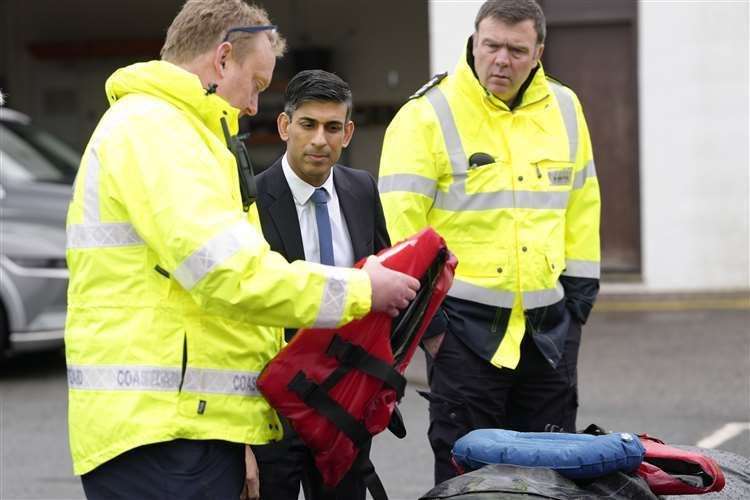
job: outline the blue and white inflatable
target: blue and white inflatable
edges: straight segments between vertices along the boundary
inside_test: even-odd
[[[475,470],[489,464],[505,464],[528,467],[536,467],[552,469],[567,478],[575,480],[597,478],[616,471],[627,472],[635,470],[643,460],[645,449],[636,435],[628,433],[615,433],[600,435],[546,432],[538,433],[530,433],[496,429],[480,429],[471,432],[459,439],[454,445],[453,454],[455,462],[466,470]]]

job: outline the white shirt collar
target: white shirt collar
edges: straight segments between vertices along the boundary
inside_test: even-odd
[[[297,205],[304,205],[308,202],[316,188],[303,180],[296,174],[289,164],[286,151],[282,158],[282,169],[295,201]],[[333,167],[328,177],[321,187],[325,189],[328,195],[329,202],[333,193]]]

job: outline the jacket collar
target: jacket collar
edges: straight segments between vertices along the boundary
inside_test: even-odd
[[[106,94],[111,105],[129,94],[143,94],[153,96],[168,102],[178,108],[193,115],[223,141],[223,135],[220,119],[225,116],[231,135],[238,132],[239,109],[233,107],[222,98],[215,94],[206,94],[197,75],[166,61],[149,61],[151,62],[138,63],[119,69],[109,77],[105,85]]]
[[[303,205],[309,201],[313,194],[316,188],[303,180],[294,172],[289,163],[287,153],[282,156],[281,162],[284,175],[291,191],[296,204]],[[333,194],[334,182],[334,176],[335,164],[331,169],[326,180],[321,186],[328,194],[330,199]]]

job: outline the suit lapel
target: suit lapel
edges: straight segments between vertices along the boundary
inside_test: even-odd
[[[292,194],[282,170],[281,164],[270,172],[269,193],[273,199],[267,208],[283,246],[285,255],[288,261],[305,260],[304,250],[298,218],[294,200]]]
[[[367,228],[364,222],[366,219],[363,215],[363,207],[361,207],[356,195],[355,189],[344,169],[338,169],[334,166],[335,173],[333,179],[341,210],[341,212],[346,223],[352,244],[352,248],[355,262],[362,258],[371,254],[372,252],[368,247]]]

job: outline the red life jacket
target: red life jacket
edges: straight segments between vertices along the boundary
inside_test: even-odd
[[[663,441],[645,434],[638,435],[645,448],[645,455],[644,460],[637,470],[637,474],[645,480],[653,492],[658,495],[694,495],[721,491],[725,484],[725,477],[719,465],[711,458],[702,454],[698,451],[686,450],[667,445]]]
[[[653,493],[659,495],[696,495],[705,493],[721,491],[725,485],[725,476],[718,463],[710,457],[701,452],[701,448],[685,449],[668,445],[659,439],[644,433],[637,435],[645,450],[643,460],[635,472],[646,482]],[[582,433],[600,435],[608,433],[596,424],[591,424]]]
[[[301,329],[294,337],[264,369],[257,381],[257,387],[275,409],[289,421],[296,432],[314,454],[316,464],[326,485],[334,488],[357,460],[361,445],[386,428],[406,385],[403,374],[423,334],[451,286],[457,260],[448,250],[443,239],[429,227],[409,239],[378,253],[384,266],[420,278],[421,286],[417,296],[400,316],[394,319],[383,313],[371,313],[338,329]],[[364,479],[374,498],[385,498],[385,493],[366,456],[360,458],[360,465],[370,470]],[[361,267],[362,260],[355,267]]]

